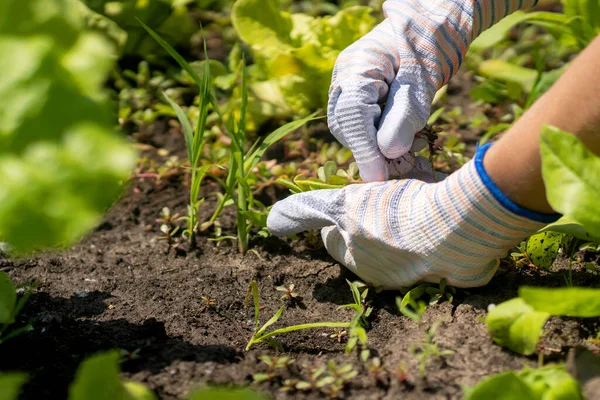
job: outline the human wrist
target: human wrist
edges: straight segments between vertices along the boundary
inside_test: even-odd
[[[516,215],[535,221],[543,223],[548,223],[555,222],[561,215],[553,212],[549,207],[540,206],[539,204],[547,204],[544,195],[540,196],[534,196],[541,200],[537,200],[532,197],[523,199],[523,196],[518,196],[514,190],[509,190],[508,186],[503,184],[504,180],[497,172],[496,163],[493,159],[491,164],[487,159],[488,151],[492,149],[492,144],[488,143],[478,149],[473,161],[477,172],[481,180],[487,189],[499,203],[507,210]]]

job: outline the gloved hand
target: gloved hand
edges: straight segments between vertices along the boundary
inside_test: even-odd
[[[351,185],[343,189],[314,191],[294,195],[275,204],[268,217],[267,226],[275,235],[285,235],[320,228],[325,245],[330,254],[366,282],[384,289],[397,289],[401,286],[411,286],[418,282],[438,282],[444,277],[451,286],[472,287],[486,285],[497,269],[498,259],[509,249],[547,224],[557,219],[555,215],[541,214],[521,208],[500,192],[484,170],[483,157],[488,146],[480,148],[475,158],[442,182],[430,183],[409,179]]]
[[[386,19],[372,31],[340,53],[335,65],[329,94],[328,121],[330,129],[335,137],[353,152],[358,165],[362,179],[368,182],[387,180],[391,175],[400,176],[415,167],[414,157],[408,150],[421,150],[427,142],[421,140],[413,141],[415,134],[423,128],[430,114],[431,103],[435,94],[457,71],[472,40],[485,30],[505,16],[519,9],[533,6],[537,0],[387,0],[383,6]],[[388,160],[395,160],[394,171],[390,171]]]

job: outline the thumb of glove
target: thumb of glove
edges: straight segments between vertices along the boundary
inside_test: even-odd
[[[343,211],[342,203],[343,205],[344,189],[329,189],[325,190],[320,190],[293,195],[276,203],[271,210],[267,219],[267,227],[275,236],[282,236],[297,233],[308,230],[324,228],[324,227],[337,225]]]

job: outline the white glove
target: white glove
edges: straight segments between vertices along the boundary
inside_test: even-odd
[[[422,149],[427,143],[421,140],[413,142],[415,134],[423,128],[430,114],[431,103],[435,94],[457,71],[472,40],[483,31],[505,16],[517,10],[535,5],[536,0],[387,0],[383,6],[386,19],[369,33],[340,53],[333,70],[332,84],[329,91],[328,118],[329,127],[335,137],[353,152],[363,180],[368,182],[387,180],[391,175],[400,176],[415,167],[414,156],[408,152]],[[391,172],[387,160],[397,160]]]

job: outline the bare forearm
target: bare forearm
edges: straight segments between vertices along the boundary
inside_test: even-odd
[[[531,210],[549,213],[554,212],[547,201],[541,173],[541,161],[539,149],[539,136],[543,125],[552,125],[572,133],[585,143],[590,150],[600,155],[600,36],[598,36],[577,58],[565,73],[548,92],[537,101],[525,114],[487,153],[484,162],[485,167],[493,181],[506,195],[518,204]]]

